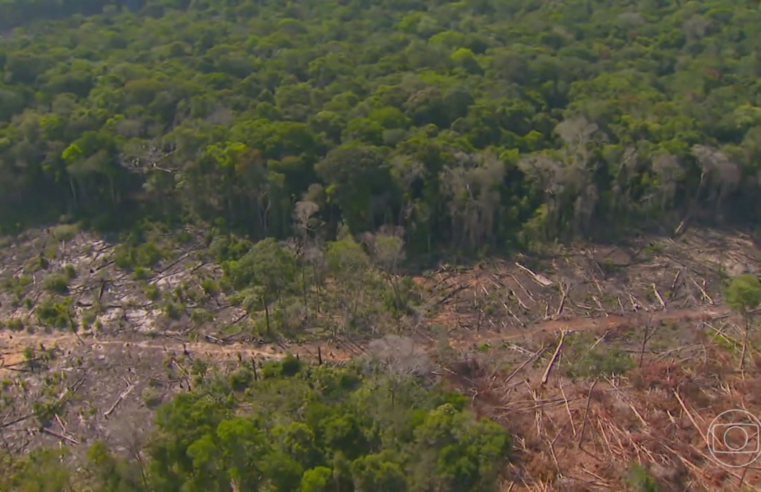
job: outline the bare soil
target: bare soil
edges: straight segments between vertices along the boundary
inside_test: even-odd
[[[402,331],[438,360],[450,385],[472,396],[475,410],[504,424],[515,435],[516,455],[507,468],[504,490],[619,490],[632,462],[642,462],[667,490],[739,490],[741,481],[752,489],[761,488],[761,474],[754,468],[735,470],[712,461],[705,439],[711,419],[725,408],[745,408],[761,416],[761,398],[754,396],[761,374],[753,362],[759,351],[752,345],[746,370],[737,371],[738,324],[722,301],[722,284],[730,276],[745,272],[758,273],[760,249],[748,234],[693,229],[679,238],[643,238],[626,245],[577,245],[548,252],[544,256],[490,259],[468,268],[445,265],[414,278],[423,300],[416,313],[405,318]],[[197,358],[233,368],[242,362],[282,358],[287,351],[306,359],[316,359],[318,347],[325,361],[344,361],[362,353],[374,334],[345,333],[333,337],[313,329],[300,341],[284,340],[266,345],[246,330],[232,330],[244,315],[221,294],[195,296],[179,319],[168,319],[159,302],[145,296],[145,284],[158,285],[162,291],[199,291],[202,279],[219,279],[221,272],[195,241],[181,246],[167,241],[172,256],[164,259],[141,281],[114,265],[114,245],[81,232],[67,242],[57,241],[48,230],[10,240],[0,251],[0,278],[28,276],[31,282],[17,295],[7,288],[0,294],[0,318],[23,321],[23,330],[0,330],[0,380],[6,381],[0,392],[0,428],[6,448],[17,453],[41,444],[63,444],[81,450],[98,438],[127,453],[137,454],[152,421],[153,407],[191,385],[190,368]],[[76,324],[81,326],[89,308],[100,306],[95,322],[76,331],[41,327],[35,309],[44,298],[62,299],[44,290],[45,276],[72,264],[78,273],[68,287]],[[576,360],[595,348],[623,350],[639,365],[624,377],[570,378],[569,372]],[[565,345],[551,365],[561,331],[569,338],[587,333],[571,350]],[[47,270],[30,270],[28,266],[41,256],[50,256]],[[41,416],[33,407],[45,402],[53,411]],[[211,316],[193,319],[194,310]],[[551,364],[546,383],[540,381]],[[651,337],[642,345],[646,328]]]

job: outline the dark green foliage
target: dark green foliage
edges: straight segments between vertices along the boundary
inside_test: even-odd
[[[47,291],[52,293],[63,294],[68,293],[68,285],[70,277],[64,273],[54,273],[45,277],[43,281],[43,288]]]
[[[745,1],[678,3],[479,2],[478,6],[423,0],[414,6],[383,0],[368,6],[359,2],[307,2],[294,10],[273,2],[173,1],[82,2],[3,0],[0,27],[25,26],[0,40],[0,218],[4,230],[15,230],[32,220],[83,219],[84,227],[121,227],[133,220],[173,221],[203,218],[219,230],[242,229],[255,239],[291,236],[296,201],[317,205],[316,217],[332,235],[342,219],[354,233],[401,225],[408,252],[428,252],[437,246],[472,251],[537,245],[548,238],[622,233],[634,225],[680,222],[686,210],[695,219],[750,218],[758,204],[757,175],[761,152],[761,113],[757,96],[760,10]],[[162,256],[148,246],[120,249],[117,263],[124,268],[149,267]],[[219,259],[238,261],[246,252],[229,243],[218,249]],[[71,237],[71,226],[53,232],[60,240]]]
[[[302,368],[302,363],[295,357],[289,354],[281,361],[275,361],[265,364],[262,370],[263,377],[268,378],[292,377],[299,373]]]
[[[28,276],[22,275],[15,277],[7,277],[3,279],[2,284],[3,289],[7,292],[16,296],[20,298],[25,291],[32,283],[32,278]]]
[[[464,491],[488,490],[495,485],[497,467],[509,448],[506,432],[494,424],[476,421],[473,416],[448,404],[437,407],[438,389],[426,390],[411,383],[406,389],[419,400],[409,407],[389,406],[371,389],[384,381],[364,379],[351,369],[309,368],[286,361],[278,364],[267,364],[262,372],[270,373],[267,380],[254,381],[250,369],[240,369],[233,374],[233,385],[243,384],[249,388],[259,410],[252,415],[232,417],[231,410],[211,384],[179,398],[159,410],[159,428],[153,450],[152,480],[163,485],[162,490],[177,490],[181,487],[203,487],[207,490],[226,490],[232,479],[246,491],[269,487],[282,491],[319,490],[327,484],[335,487],[336,474],[325,472],[337,466],[333,456],[340,455],[347,461],[348,491],[404,490],[435,481],[439,490]],[[329,379],[340,383],[330,391],[320,389]],[[421,453],[434,457],[432,462],[420,459]],[[400,432],[403,426],[412,424],[412,432]],[[368,413],[360,410],[369,404],[374,408]],[[273,374],[273,368],[279,366],[282,376]],[[385,434],[396,435],[396,439],[386,440]]]
[[[141,244],[135,245],[128,243],[119,245],[115,251],[115,262],[118,267],[127,270],[134,269],[137,278],[145,277],[145,270],[152,267],[163,258],[163,254],[153,242],[146,242]]]
[[[265,313],[267,335],[271,335],[272,330],[271,326],[270,305],[277,300],[282,301],[284,295],[293,290],[297,266],[295,255],[289,250],[272,238],[268,238],[258,242],[244,255],[240,259],[227,261],[222,264],[226,280],[232,288],[241,291],[236,298],[249,313],[257,309],[263,309]]]
[[[568,376],[581,378],[620,375],[624,374],[635,365],[634,360],[626,353],[618,349],[612,348],[592,351],[572,362],[568,372]]]
[[[38,305],[35,310],[38,319],[41,325],[45,326],[63,329],[64,328],[74,328],[74,313],[71,298],[66,298],[58,302],[51,298],[44,298]]]
[[[161,291],[159,287],[154,283],[150,283],[143,287],[143,292],[148,299],[152,301],[156,301],[160,299],[161,295]]]
[[[157,410],[157,428],[152,437],[144,483],[138,463],[116,457],[104,443],[97,442],[88,450],[89,467],[76,474],[56,466],[54,458],[38,463],[36,457],[22,459],[0,472],[0,487],[4,490],[44,490],[34,487],[36,478],[27,472],[31,463],[51,472],[50,480],[66,483],[78,491],[87,483],[92,489],[116,492],[202,490],[206,491],[261,490],[313,492],[328,491],[361,492],[435,490],[446,492],[476,492],[497,490],[497,473],[509,453],[510,441],[504,429],[443,401],[452,398],[435,387],[423,387],[410,379],[403,389],[408,398],[408,405],[391,405],[383,376],[366,376],[352,368],[314,367],[300,366],[299,372],[257,381],[251,379],[249,369],[239,369],[232,377],[234,384],[245,382],[248,392],[231,399],[226,381],[210,374],[197,384],[193,392],[180,394]]]
[[[101,441],[97,441],[87,450],[87,458],[91,465],[91,473],[93,477],[93,482],[99,485],[98,490],[105,492],[126,492],[143,490],[143,483],[139,467],[134,463],[129,463],[119,459],[113,455],[106,444]]]
[[[66,456],[66,447],[61,449],[57,448],[35,450],[24,460],[13,460],[10,456],[0,455],[0,482],[2,489],[14,492],[38,491],[72,492],[77,489],[73,486],[71,473],[67,466],[60,459]]]
[[[232,373],[230,377],[230,384],[232,388],[236,391],[242,391],[246,389],[254,380],[254,376],[253,372],[249,368],[241,367]]]

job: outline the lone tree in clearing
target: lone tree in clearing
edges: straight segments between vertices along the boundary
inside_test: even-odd
[[[749,274],[744,274],[734,278],[728,286],[725,292],[725,297],[728,305],[743,317],[745,325],[745,332],[740,362],[740,369],[743,370],[751,324],[751,311],[761,303],[761,283],[755,275]]]

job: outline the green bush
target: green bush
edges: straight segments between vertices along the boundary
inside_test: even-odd
[[[597,349],[590,351],[585,354],[571,360],[567,369],[568,376],[574,378],[603,377],[608,377],[616,375],[623,375],[636,365],[634,361],[627,353],[615,348],[605,349]]]
[[[233,390],[238,391],[244,391],[248,387],[249,387],[254,380],[254,376],[253,371],[245,367],[241,367],[230,374],[230,383]]]
[[[86,330],[90,328],[95,322],[97,318],[97,311],[94,309],[87,309],[82,312],[81,321],[82,328]]]
[[[115,250],[115,264],[120,268],[124,270],[134,270],[138,268],[149,269],[153,267],[164,258],[164,253],[157,247],[155,243],[149,241],[138,245],[128,243],[119,245]]]
[[[42,270],[46,270],[49,266],[49,261],[43,256],[37,256],[27,261],[24,266],[24,271],[28,273],[33,273]]]
[[[572,378],[607,377],[624,374],[636,365],[635,362],[629,354],[615,347],[606,346],[601,343],[596,345],[594,349],[589,348],[595,344],[595,339],[590,333],[577,333],[566,336],[566,346],[563,353],[563,359],[567,375]]]
[[[201,287],[205,294],[209,296],[214,296],[218,294],[220,290],[218,284],[214,280],[210,279],[205,279],[201,281]]]
[[[51,235],[55,240],[60,242],[69,241],[73,239],[79,231],[79,226],[76,224],[62,224],[52,228]]]
[[[32,284],[32,277],[25,275],[21,275],[16,277],[7,277],[3,279],[2,283],[2,287],[6,292],[15,296],[20,297],[24,291],[28,286]]]
[[[160,299],[161,295],[161,291],[159,287],[155,284],[151,283],[144,286],[143,288],[143,292],[147,299],[152,301],[156,301]]]
[[[179,320],[182,316],[184,312],[183,306],[173,302],[167,302],[164,306],[164,314],[170,319],[175,320]]]
[[[633,463],[630,469],[629,475],[627,482],[632,492],[658,492],[658,488],[656,482],[650,475],[645,467],[638,463]]]
[[[57,304],[52,298],[46,298],[38,305],[35,311],[41,325],[57,328],[74,328],[74,312],[71,306],[71,299],[67,298]]]
[[[262,368],[262,374],[264,378],[292,377],[299,373],[303,367],[302,362],[297,358],[291,354],[287,354],[283,360],[279,361],[273,361],[265,363]]]
[[[68,293],[68,285],[71,278],[64,273],[53,273],[45,277],[43,281],[43,287],[46,291],[62,295]]]
[[[160,406],[162,401],[162,397],[161,393],[152,387],[148,386],[143,390],[142,395],[142,400],[146,407],[153,410]]]
[[[142,267],[136,267],[133,271],[133,277],[137,280],[145,280],[150,276],[150,272],[146,269]]]

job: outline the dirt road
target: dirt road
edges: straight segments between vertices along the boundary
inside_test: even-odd
[[[644,327],[647,322],[653,323],[670,321],[679,322],[701,322],[724,318],[731,315],[731,310],[717,306],[703,306],[698,308],[655,311],[635,313],[623,316],[619,315],[611,315],[607,317],[576,317],[565,320],[554,320],[537,323],[524,329],[518,333],[513,332],[502,334],[490,332],[485,333],[470,340],[469,343],[478,343],[497,342],[533,338],[545,334],[563,330],[572,331],[591,331],[629,327]]]
[[[55,345],[62,350],[73,350],[83,347],[96,353],[115,346],[131,350],[153,350],[181,354],[186,351],[194,355],[214,359],[232,359],[241,356],[247,359],[254,357],[277,361],[284,356],[283,351],[271,346],[255,347],[239,343],[223,344],[210,341],[183,342],[173,338],[147,338],[135,341],[106,337],[78,336],[70,332],[41,333],[11,332],[0,332],[0,369],[23,362],[25,347],[39,347],[41,343],[48,348]],[[485,332],[469,339],[453,341],[453,347],[465,349],[471,345],[491,342],[498,343],[512,340],[529,339],[562,330],[587,331],[643,326],[649,319],[653,322],[670,321],[707,321],[726,317],[731,314],[728,309],[715,306],[707,306],[700,308],[642,312],[625,316],[615,315],[594,318],[578,317],[565,320],[554,320],[538,323],[528,327],[499,333]],[[309,345],[287,347],[290,351],[306,359],[313,358],[317,351],[317,343]],[[332,351],[331,359],[342,360],[349,358],[348,354],[337,353]]]

